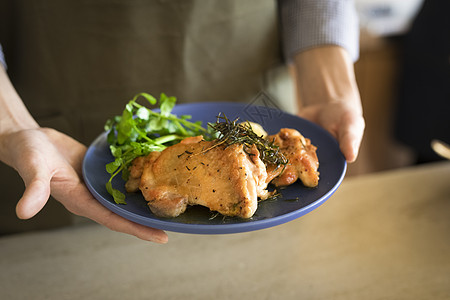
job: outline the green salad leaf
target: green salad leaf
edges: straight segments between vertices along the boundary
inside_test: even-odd
[[[137,101],[143,98],[147,105],[156,105],[158,101],[155,97],[147,93],[138,93],[126,105],[121,115],[114,117],[106,121],[105,128],[107,135],[107,141],[110,146],[110,150],[115,160],[106,165],[106,171],[111,175],[106,185],[107,192],[112,195],[116,204],[126,204],[125,195],[121,192],[112,186],[112,181],[115,176],[122,172],[122,178],[126,181],[129,175],[128,168],[134,159],[140,156],[145,156],[154,151],[161,151],[187,137],[202,135],[208,140],[212,139],[215,135],[214,130],[210,127],[204,128],[201,121],[195,122],[190,122],[191,116],[187,115],[178,116],[171,113],[176,103],[176,98],[167,96],[163,92],[159,98],[159,112],[153,110],[144,105],[139,104]]]

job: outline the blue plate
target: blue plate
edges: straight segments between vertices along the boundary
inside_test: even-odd
[[[108,209],[127,219],[143,225],[169,231],[198,234],[226,234],[258,230],[282,224],[300,217],[314,210],[327,200],[336,190],[344,178],[347,165],[336,141],[329,133],[320,127],[306,120],[270,107],[249,105],[236,103],[196,103],[194,104],[179,104],[174,108],[173,113],[179,115],[191,115],[193,121],[202,120],[205,127],[208,122],[215,122],[218,114],[222,112],[230,119],[238,118],[243,121],[247,120],[260,123],[269,134],[275,134],[282,128],[294,128],[298,130],[306,137],[310,138],[313,144],[318,147],[317,152],[320,164],[320,178],[318,188],[307,188],[298,182],[281,191],[282,195],[276,200],[259,202],[257,211],[251,219],[225,217],[215,214],[202,206],[193,206],[188,208],[185,213],[175,218],[161,218],[152,214],[143,197],[140,193],[126,193],[124,189],[124,181],[117,175],[113,182],[113,186],[126,194],[127,205],[117,205],[106,191],[105,184],[109,180],[109,175],[105,169],[105,165],[114,160],[109,151],[105,133],[101,134],[88,149],[83,162],[83,174],[86,185],[95,198]]]

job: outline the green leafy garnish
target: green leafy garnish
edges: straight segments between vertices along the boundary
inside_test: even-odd
[[[202,135],[209,140],[213,135],[211,128],[204,128],[201,121],[195,122],[188,121],[192,116],[184,115],[179,117],[171,113],[176,101],[176,97],[169,97],[162,93],[160,96],[159,103],[160,112],[154,111],[136,102],[141,98],[145,99],[147,104],[154,105],[158,103],[157,99],[151,95],[146,93],[138,93],[133,99],[129,101],[121,115],[113,117],[106,122],[104,130],[108,132],[107,141],[110,146],[111,153],[116,159],[106,165],[106,170],[111,176],[106,185],[107,192],[112,195],[116,204],[126,204],[125,195],[117,189],[113,188],[112,183],[113,178],[121,172],[124,180],[126,181],[129,175],[128,168],[134,159],[140,156],[145,156],[154,151],[161,151],[187,137]]]

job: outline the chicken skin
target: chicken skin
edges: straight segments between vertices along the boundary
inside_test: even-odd
[[[300,179],[303,184],[307,187],[317,187],[319,179],[319,174],[318,170],[319,164],[318,158],[316,152],[316,147],[312,145],[310,139],[306,138],[294,129],[282,128],[278,134],[269,136],[268,139],[273,141],[274,144],[278,146],[280,150],[289,161],[281,175],[272,180],[272,184],[276,186],[286,186],[291,184]]]
[[[163,217],[176,217],[185,211],[188,205],[201,205],[227,216],[237,216],[243,218],[249,218],[256,212],[258,198],[264,199],[268,197],[269,193],[266,189],[268,185],[266,167],[259,157],[259,153],[255,145],[244,151],[243,145],[237,144],[226,147],[222,145],[218,145],[213,141],[205,141],[195,137],[186,139],[180,143],[167,148],[161,152],[153,152],[146,157],[134,162],[130,170],[130,178],[127,184],[127,190],[132,191],[136,189],[136,182],[139,181],[139,187],[151,210],[155,215]]]
[[[284,128],[278,134],[266,137],[278,147],[280,151],[288,161],[286,165],[266,165],[261,159],[256,145],[245,146],[237,143],[227,146],[219,144],[215,141],[205,141],[201,136],[186,138],[178,144],[171,146],[160,152],[153,152],[146,156],[136,158],[129,169],[130,174],[125,186],[128,192],[141,191],[151,210],[156,215],[162,217],[175,217],[183,213],[189,205],[202,205],[225,216],[235,216],[243,218],[250,218],[255,213],[259,199],[264,200],[273,194],[266,189],[269,183],[279,186],[287,186],[300,179],[305,186],[310,187],[317,186],[319,178],[318,168],[319,164],[315,147],[310,140],[302,136],[297,130]]]

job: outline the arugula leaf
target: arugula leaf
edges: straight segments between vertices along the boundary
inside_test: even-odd
[[[106,170],[111,176],[106,185],[107,192],[112,195],[116,204],[126,204],[125,196],[122,192],[112,187],[112,180],[117,174],[122,173],[122,178],[127,181],[129,173],[128,168],[136,157],[148,155],[151,151],[162,151],[167,147],[176,143],[187,137],[194,136],[203,135],[206,140],[211,140],[215,134],[213,129],[208,126],[204,129],[201,121],[194,122],[188,121],[192,116],[186,115],[178,117],[171,113],[176,103],[176,97],[169,97],[163,93],[159,97],[159,106],[160,112],[156,112],[144,105],[139,104],[137,101],[142,98],[147,99],[147,104],[154,105],[158,103],[158,99],[147,93],[139,93],[132,98],[126,105],[121,115],[116,116],[106,121],[104,128],[107,133],[107,141],[110,146],[110,150],[115,160],[109,163],[105,166]]]
[[[111,181],[108,181],[106,184],[106,188],[108,192],[109,193],[113,196],[114,200],[117,204],[126,204],[125,197],[125,195],[118,190],[113,188],[112,185]]]
[[[162,116],[167,117],[171,114],[170,113],[175,105],[176,101],[176,98],[174,97],[168,97],[163,93],[161,94],[160,103],[160,108]]]

